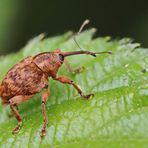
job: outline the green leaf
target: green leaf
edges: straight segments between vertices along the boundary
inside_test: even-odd
[[[60,69],[59,74],[66,75],[75,81],[79,85],[80,85],[85,94],[91,93],[95,94],[94,98],[87,100],[82,99],[72,87],[68,85],[64,85],[49,78],[51,95],[46,106],[48,111],[49,123],[47,129],[47,135],[42,139],[40,138],[39,133],[43,123],[43,117],[41,111],[41,93],[37,95],[31,100],[19,106],[20,112],[23,118],[23,125],[21,131],[16,135],[12,135],[11,132],[15,125],[17,120],[8,117],[9,107],[4,107],[0,106],[0,147],[8,147],[20,148],[34,147],[36,148],[41,147],[74,148],[82,147],[93,148],[104,147],[108,148],[113,147],[147,147],[148,143],[148,49],[139,48],[137,43],[131,43],[130,39],[114,40],[115,41],[110,40],[110,37],[106,37],[91,39],[94,33],[94,29],[83,32],[78,38],[79,44],[84,48],[93,51],[112,51],[114,55],[100,55],[95,58],[85,55],[69,57],[68,60],[72,67],[84,66],[86,70],[81,73],[76,75],[73,75],[67,72],[64,66]],[[40,52],[49,51],[59,48],[63,51],[73,51],[78,49],[71,37],[72,33],[69,32],[61,36],[58,36],[41,40],[43,36],[42,34],[39,36],[33,39],[18,53],[9,55],[5,57],[1,57],[0,62],[1,71],[0,76],[2,80],[9,68],[23,58],[29,55],[34,55]]]

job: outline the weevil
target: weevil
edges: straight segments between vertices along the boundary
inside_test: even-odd
[[[17,106],[22,103],[30,99],[36,94],[40,92],[40,91],[44,89],[44,91],[41,98],[41,102],[42,110],[44,121],[43,126],[40,133],[41,137],[46,135],[46,127],[48,123],[48,118],[46,110],[46,103],[50,94],[49,86],[48,81],[48,77],[50,77],[57,81],[61,82],[62,83],[72,85],[80,95],[82,97],[86,99],[89,99],[94,94],[89,94],[85,95],[78,85],[72,80],[69,77],[65,76],[59,76],[57,73],[59,69],[62,65],[64,63],[70,72],[74,72],[66,60],[67,57],[70,56],[82,54],[88,54],[86,55],[96,56],[96,54],[106,53],[111,54],[111,52],[97,52],[83,51],[63,52],[59,49],[57,49],[52,52],[45,52],[38,54],[35,56],[30,56],[24,59],[17,64],[16,64],[8,71],[6,75],[3,79],[0,85],[0,92],[1,100],[2,104],[9,105],[12,112],[17,121],[17,124],[12,133],[15,134],[19,132],[22,124],[22,118],[19,113]],[[76,72],[80,71],[80,68],[75,71]]]

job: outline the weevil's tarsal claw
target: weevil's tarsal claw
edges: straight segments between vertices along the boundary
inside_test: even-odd
[[[85,67],[81,66],[83,67],[78,67],[78,68],[74,70],[74,74],[80,73],[84,71],[85,69]]]
[[[87,95],[81,95],[83,98],[87,100],[88,99],[92,99],[90,98],[94,97],[94,94],[89,94]]]
[[[46,135],[46,131],[45,128],[43,128],[40,133],[40,136],[43,137]]]
[[[20,126],[17,126],[12,132],[12,134],[17,134],[20,130]]]
[[[17,134],[20,130],[22,123],[23,122],[18,122],[18,123],[15,128],[12,132],[12,134]]]

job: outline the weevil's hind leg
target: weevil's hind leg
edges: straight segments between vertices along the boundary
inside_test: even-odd
[[[14,116],[15,116],[18,122],[15,128],[12,132],[14,134],[18,133],[22,124],[22,119],[18,111],[15,106],[16,105],[10,105],[10,107]]]
[[[46,110],[46,103],[50,94],[49,88],[46,88],[45,92],[42,94],[42,110],[44,121],[44,123],[40,133],[41,138],[42,137],[46,135],[46,127],[48,123],[48,118]]]
[[[17,134],[19,131],[21,127],[22,123],[22,119],[18,111],[17,106],[19,104],[20,104],[25,101],[29,100],[33,95],[26,96],[20,95],[18,96],[16,96],[10,99],[9,101],[10,107],[12,111],[13,114],[17,120],[18,123],[17,124],[15,128],[12,132],[13,134]]]
[[[14,116],[13,111],[12,113],[12,109],[11,112],[8,113],[8,117],[10,118]],[[15,106],[18,111],[19,109],[17,105],[16,104]]]
[[[69,72],[73,74],[80,73],[85,69],[82,65],[82,67],[79,67],[76,69],[75,70],[71,67],[66,59],[64,59],[64,63],[68,71]]]
[[[64,83],[72,85],[77,91],[81,96],[82,97],[86,99],[88,99],[94,96],[94,94],[92,94],[84,95],[84,94],[80,88],[79,87],[79,86],[74,83],[71,79],[66,76],[55,76],[57,77],[53,77],[53,79],[61,82],[62,83]]]

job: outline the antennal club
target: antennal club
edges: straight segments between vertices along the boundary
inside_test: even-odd
[[[74,35],[73,40],[74,38],[74,41],[78,47],[82,50],[83,50],[79,45],[76,39],[76,36],[80,34],[85,26],[91,21],[88,19],[86,19],[81,26],[78,32]]]

